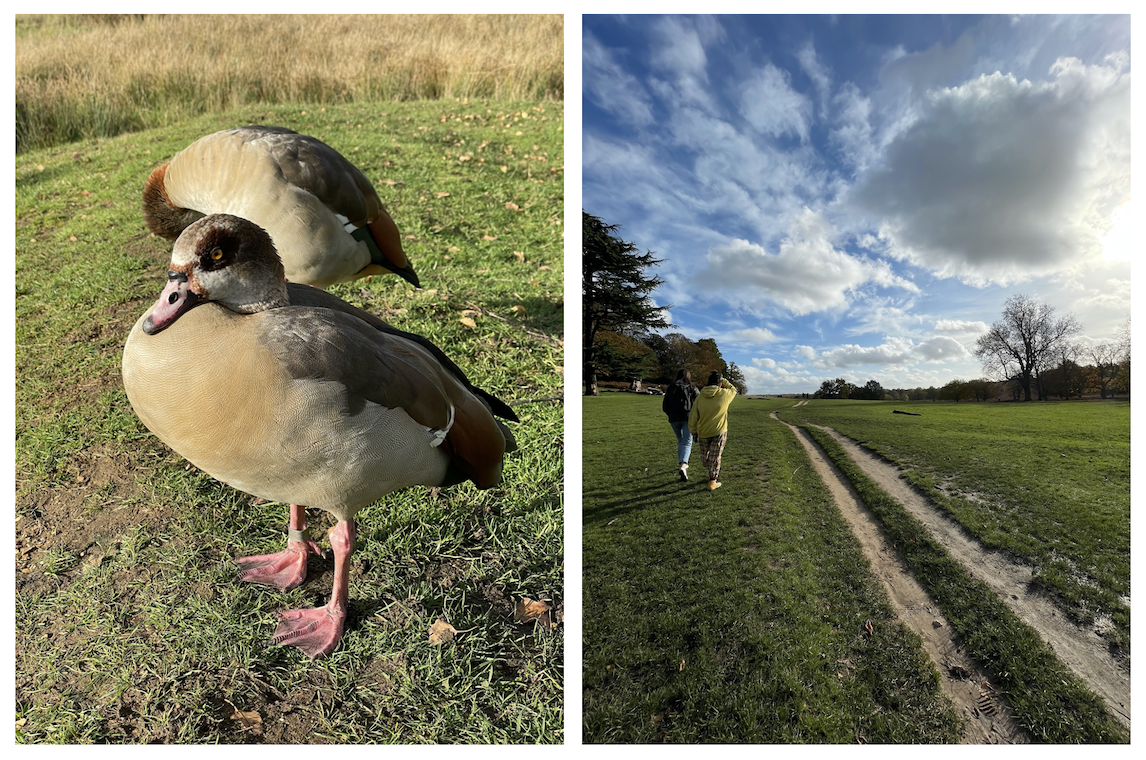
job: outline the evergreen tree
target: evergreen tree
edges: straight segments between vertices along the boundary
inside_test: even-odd
[[[602,330],[646,331],[670,326],[663,316],[663,310],[671,307],[654,305],[649,295],[663,280],[645,275],[647,269],[660,263],[651,252],[641,254],[635,245],[616,236],[620,225],[609,225],[599,218],[583,211],[583,239],[582,243],[583,293],[583,367],[586,395],[597,395],[595,356],[598,332]]]

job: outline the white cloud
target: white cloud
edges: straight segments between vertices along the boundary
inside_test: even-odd
[[[867,169],[875,160],[878,154],[878,147],[874,141],[872,123],[872,103],[853,83],[847,82],[840,89],[833,101],[836,108],[835,125],[829,130],[829,144],[836,150],[846,166],[858,173]]]
[[[812,104],[807,98],[790,87],[788,74],[769,63],[743,84],[741,89],[740,112],[753,127],[761,132],[776,137],[792,134],[800,138],[801,142],[808,142],[812,116]]]
[[[700,34],[688,18],[670,16],[658,19],[653,25],[650,41],[652,45],[651,65],[671,77],[668,83],[675,91],[676,99],[704,107],[708,111],[715,111],[715,105],[708,88],[707,67],[707,57]],[[714,39],[711,31],[705,28],[705,38]]]
[[[766,358],[752,358],[752,365],[759,368],[768,369],[776,368],[777,364],[773,359],[764,357]]]
[[[882,345],[868,347],[852,344],[846,344],[822,351],[813,361],[814,366],[820,369],[847,368],[862,365],[905,365],[913,360],[913,343],[909,339],[891,338]]]
[[[859,335],[869,333],[898,335],[902,336],[917,333],[922,323],[922,317],[914,313],[915,299],[899,300],[869,296],[857,301],[849,311],[843,325],[848,335]]]
[[[1113,224],[1115,210],[1130,197],[1130,74],[1112,66],[1087,66],[1073,58],[1060,58],[1052,69],[1053,81],[1035,83],[1002,73],[986,74],[956,87],[932,91],[914,122],[889,144],[880,166],[864,176],[849,201],[876,221],[891,253],[943,276],[956,276],[971,284],[1008,283],[1065,270],[1102,254],[1102,237]]]
[[[821,113],[826,112],[831,88],[831,72],[818,60],[813,42],[809,40],[797,53],[797,59],[805,73],[813,83],[819,96]]]
[[[735,340],[752,343],[764,343],[776,341],[777,337],[769,330],[765,328],[747,328],[733,332],[731,337]]]
[[[980,335],[986,333],[989,328],[986,322],[975,320],[945,319],[941,319],[936,321],[934,328],[935,332],[939,333],[955,335]]]
[[[938,362],[969,357],[969,353],[958,341],[946,336],[937,336],[917,344],[907,337],[888,337],[882,344],[874,346],[863,346],[855,344],[839,345],[808,356],[815,368],[822,370],[845,369],[860,366],[906,367],[921,362]]]
[[[653,122],[651,99],[641,83],[614,60],[612,52],[606,48],[590,33],[586,33],[583,39],[583,93],[599,107],[614,114],[624,123],[645,127]]]
[[[685,18],[668,16],[660,18],[653,26],[654,36],[660,44],[654,47],[652,53],[652,64],[659,68],[677,73],[703,77],[707,61],[704,47],[696,30]]]
[[[918,345],[915,350],[919,358],[924,361],[942,361],[950,359],[959,359],[969,357],[969,353],[956,339],[946,336],[936,336]]]
[[[814,348],[806,345],[796,345],[794,351],[796,355],[809,359],[814,359],[816,355]]]
[[[790,224],[787,237],[780,243],[778,254],[770,254],[761,246],[739,239],[708,249],[707,266],[695,276],[701,293],[712,294],[756,313],[764,303],[771,302],[796,316],[843,306],[847,301],[847,294],[865,283],[916,291],[916,286],[894,274],[887,263],[854,257],[834,246],[832,239],[834,232],[829,223],[818,213],[805,208]]]
[[[887,87],[903,86],[921,93],[933,87],[945,85],[967,73],[975,57],[976,45],[970,34],[965,34],[948,47],[938,42],[925,51],[910,53],[899,50],[902,54],[885,64],[879,74],[880,81]]]

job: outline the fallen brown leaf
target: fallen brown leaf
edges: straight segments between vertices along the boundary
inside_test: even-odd
[[[451,194],[448,192],[438,192],[436,195],[437,198],[442,198],[447,197]]]
[[[456,629],[442,618],[440,618],[432,624],[429,630],[429,643],[437,645],[451,641],[458,632]]]
[[[464,629],[460,630],[456,629],[443,618],[439,617],[431,626],[429,630],[429,640],[431,644],[438,645],[450,641],[457,635],[475,630],[476,626],[468,629]]]
[[[871,620],[868,618],[865,624],[865,627],[869,635],[874,635],[873,625]]]
[[[471,329],[476,329],[476,321],[469,317],[462,317],[459,321],[464,325]]]
[[[498,239],[495,237],[487,235],[483,235],[481,239],[484,241],[495,241]]]
[[[526,308],[522,305],[515,305],[511,307],[511,311],[518,313],[525,318],[527,316],[527,312]]]
[[[261,725],[262,721],[261,715],[256,711],[240,711],[230,700],[225,700],[232,708],[234,712],[229,717],[233,720],[237,720],[243,730],[248,730]]]
[[[525,623],[538,621],[547,629],[557,627],[552,621],[549,613],[551,606],[543,601],[536,601],[524,596],[517,604],[515,610],[515,621]]]

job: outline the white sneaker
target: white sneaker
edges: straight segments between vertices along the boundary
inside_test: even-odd
[[[680,465],[679,472],[679,477],[680,481],[685,482],[688,480],[687,475],[688,463],[683,463],[685,464]]]

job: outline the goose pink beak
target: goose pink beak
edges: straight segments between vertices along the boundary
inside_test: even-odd
[[[157,334],[171,325],[183,314],[204,301],[199,295],[192,290],[186,274],[172,270],[168,274],[168,281],[156,304],[146,318],[142,326],[143,332],[148,335]]]

